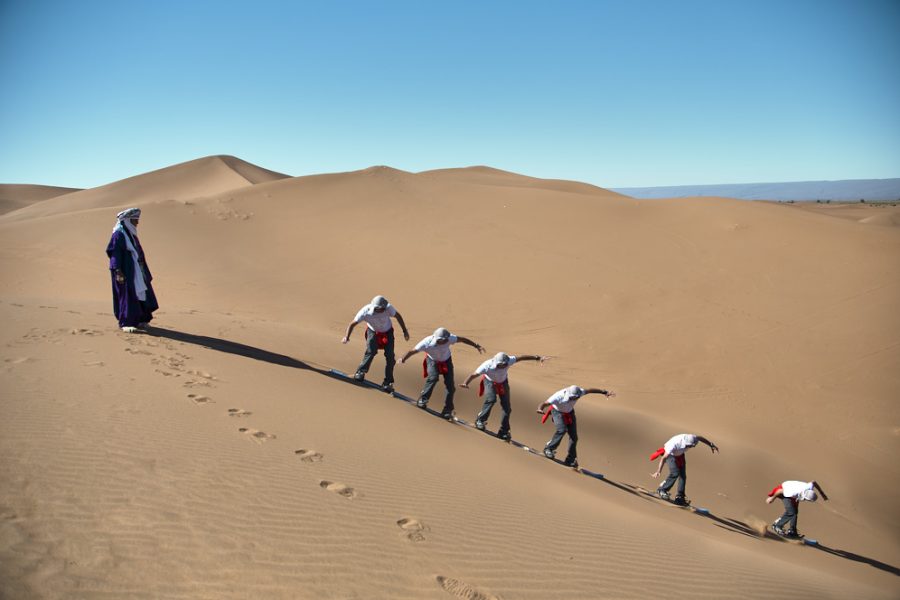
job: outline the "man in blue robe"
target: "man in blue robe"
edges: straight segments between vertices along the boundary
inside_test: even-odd
[[[109,267],[112,281],[113,299],[113,309],[122,330],[131,333],[144,328],[153,317],[152,313],[159,308],[151,283],[152,276],[145,260],[145,256],[136,232],[141,212],[140,208],[129,208],[119,213],[106,252],[109,257]]]

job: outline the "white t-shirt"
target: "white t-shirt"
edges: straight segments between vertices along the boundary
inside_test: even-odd
[[[698,441],[696,436],[692,434],[680,434],[673,437],[664,444],[664,449],[667,454],[674,456],[680,456],[684,454],[687,449],[696,445]]]
[[[508,364],[507,367],[501,368],[496,367],[497,363],[494,358],[489,359],[485,361],[476,369],[475,373],[481,375],[485,375],[487,379],[493,382],[502,383],[506,381],[508,377],[508,369],[517,362],[517,358],[514,356],[509,356]]]
[[[786,481],[782,483],[782,493],[784,497],[791,498],[798,500],[804,500],[801,496],[802,492],[809,490],[813,490],[813,486],[812,482],[792,481]]]
[[[579,398],[585,394],[584,388],[577,387],[575,393],[570,393],[568,387],[554,393],[547,401],[550,403],[553,409],[561,413],[569,413],[573,411],[575,404]]]
[[[378,333],[383,333],[391,330],[393,327],[391,320],[397,313],[396,309],[389,303],[384,311],[377,313],[374,311],[375,305],[370,303],[361,308],[354,318],[354,323],[366,322],[368,328]]]
[[[438,344],[434,335],[428,336],[415,345],[414,349],[417,351],[423,351],[436,362],[446,362],[451,356],[450,346],[458,341],[458,336],[451,334],[446,344]]]

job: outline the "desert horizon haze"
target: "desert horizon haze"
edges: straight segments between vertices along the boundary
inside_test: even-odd
[[[388,167],[296,177],[219,154],[82,190],[3,186],[0,225],[2,398],[0,428],[0,577],[3,598],[370,598],[447,599],[644,598],[661,593],[706,598],[896,598],[900,592],[900,471],[895,460],[900,442],[900,232],[897,206],[796,206],[718,198],[688,198],[646,202],[578,181],[549,180],[483,167],[408,172]],[[486,356],[461,343],[452,347],[457,383],[495,352],[550,355],[553,360],[516,364],[510,371],[512,444],[436,416],[394,396],[348,382],[331,371],[353,372],[363,353],[362,327],[341,345],[347,323],[375,294],[383,294],[403,314],[411,340],[396,339],[399,357],[440,325],[484,345]],[[139,231],[161,308],[145,333],[122,333],[113,317],[106,245],[119,210],[141,207]],[[617,397],[587,396],[578,402],[579,462],[589,477],[536,455],[553,433],[534,411],[549,395],[570,384],[614,390]],[[706,515],[653,498],[650,455],[674,434],[705,435],[721,449],[714,455],[702,444],[688,453],[687,495]],[[783,511],[764,502],[771,488],[787,480],[818,481],[830,500],[801,503],[798,528],[818,544],[792,543],[764,531]],[[396,367],[396,392],[414,400],[422,386],[421,356]],[[456,416],[470,424],[481,404],[476,385],[456,391]],[[368,378],[379,383],[385,359],[378,354]],[[429,408],[440,408],[444,387],[439,383]],[[497,432],[498,408],[487,427]]]

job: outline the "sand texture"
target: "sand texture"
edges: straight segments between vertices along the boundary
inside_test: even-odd
[[[482,167],[410,173],[388,168],[294,178],[222,156],[200,159],[94,188],[33,201],[10,194],[21,206],[0,216],[0,411],[0,598],[611,599],[660,596],[704,598],[895,598],[900,596],[900,413],[900,228],[793,206],[712,198],[641,202],[588,184],[532,178]],[[552,355],[543,366],[527,361],[510,369],[513,438],[539,450],[553,433],[533,411],[550,394],[571,383],[617,391],[615,399],[592,394],[577,403],[580,465],[606,478],[588,477],[463,425],[446,422],[399,399],[334,377],[331,368],[352,373],[364,352],[361,326],[346,346],[339,342],[352,315],[376,294],[387,295],[409,325],[411,341],[396,337],[399,356],[440,325],[478,342],[492,353]],[[120,333],[112,315],[105,247],[118,210],[134,205],[144,209],[139,229],[161,307],[146,334]],[[688,495],[708,516],[675,507],[642,493],[655,487],[648,456],[672,435],[686,431],[706,435],[722,449],[715,456],[702,446],[689,451]],[[763,501],[771,487],[787,479],[819,480],[832,500],[801,505],[799,528],[820,545],[803,547],[759,532],[782,511]],[[414,399],[423,385],[420,354],[396,369],[398,391]],[[453,348],[458,383],[486,358],[461,343]],[[476,386],[456,393],[457,416],[471,422],[481,403]],[[369,378],[380,383],[384,360],[377,356]],[[439,383],[429,407],[440,410],[444,386]],[[497,405],[487,428],[495,433],[501,416]],[[871,207],[878,222],[895,212]]]

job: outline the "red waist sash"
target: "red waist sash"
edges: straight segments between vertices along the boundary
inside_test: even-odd
[[[569,425],[573,424],[573,412],[565,413],[560,412],[563,418],[564,424]],[[546,422],[551,413],[553,409],[551,406],[543,415],[541,420],[542,424]]]
[[[435,361],[432,359],[435,364],[436,369],[439,374],[447,374],[449,371],[449,366],[447,361]],[[428,374],[427,370],[427,366],[428,356],[423,360],[423,378],[427,378]]]
[[[497,395],[500,396],[504,395],[506,391],[506,387],[504,382],[491,382]],[[485,388],[485,383],[486,377],[482,376],[480,383],[479,392],[479,397],[483,396]]]
[[[383,349],[387,346],[389,339],[389,331],[387,332],[372,332],[377,342],[378,349]]]
[[[675,460],[676,465],[681,468],[685,466],[685,456],[683,453],[682,455],[672,456]],[[665,450],[661,446],[657,451],[650,455],[650,460],[652,461],[665,454]]]

